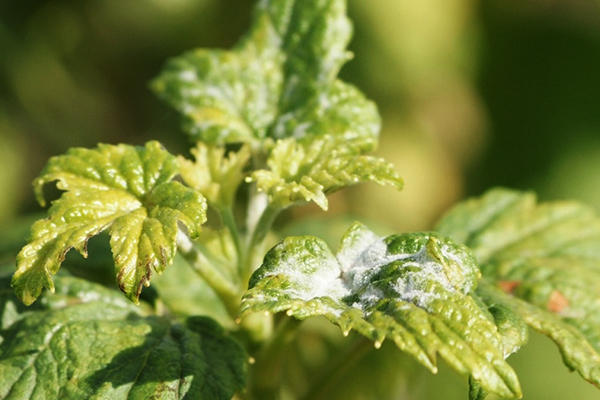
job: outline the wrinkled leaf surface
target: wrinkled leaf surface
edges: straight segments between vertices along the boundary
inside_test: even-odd
[[[17,270],[13,279],[13,285],[18,296],[25,304],[31,304],[39,295],[43,287],[54,290],[54,286],[51,276],[57,272],[68,251],[73,247],[86,258],[88,238],[108,229],[115,265],[115,271],[119,287],[131,301],[137,302],[143,285],[148,286],[153,271],[160,273],[171,263],[176,251],[176,239],[179,221],[183,223],[192,237],[197,237],[206,218],[206,203],[203,197],[195,191],[171,179],[178,173],[177,160],[156,142],[150,142],[144,147],[99,145],[97,149],[74,148],[65,155],[53,157],[34,184],[40,203],[44,206],[43,189],[44,184],[57,181],[57,187],[65,192],[50,206],[48,218],[35,223],[28,243],[17,256]]]

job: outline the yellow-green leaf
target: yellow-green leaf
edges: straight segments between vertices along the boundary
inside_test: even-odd
[[[380,158],[372,156],[361,155],[362,150],[369,146],[368,141],[352,141],[342,143],[338,137],[327,135],[307,143],[299,142],[292,138],[277,141],[269,156],[267,162],[269,169],[263,169],[253,172],[251,180],[256,182],[258,189],[266,193],[271,204],[277,207],[285,207],[298,202],[306,202],[313,201],[323,209],[327,209],[328,205],[326,194],[333,192],[344,187],[364,182],[373,182],[383,185],[390,185],[398,189],[402,188],[403,182],[391,164]]]
[[[232,207],[235,194],[244,177],[244,169],[250,158],[251,154],[248,146],[244,146],[238,151],[226,154],[225,148],[198,142],[192,153],[195,158],[195,163],[182,157],[178,158],[180,169],[180,174],[184,182],[189,186],[197,190],[213,205],[217,207]]]
[[[57,187],[65,192],[50,206],[48,218],[37,222],[33,225],[30,240],[17,257],[17,270],[13,277],[14,290],[24,303],[31,304],[40,294],[43,287],[55,290],[51,275],[57,272],[67,252],[72,248],[87,257],[86,245],[89,238],[105,230],[110,234],[118,285],[128,298],[137,303],[142,286],[149,285],[153,271],[160,273],[171,263],[175,253],[178,222],[183,222],[192,238],[197,236],[206,218],[206,205],[203,196],[171,179],[178,173],[177,160],[156,142],[148,142],[145,147],[99,145],[97,149],[73,148],[65,155],[52,158],[40,176],[34,183],[40,202],[44,204],[42,193],[44,184],[57,181]]]

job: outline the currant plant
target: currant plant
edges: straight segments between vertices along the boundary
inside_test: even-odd
[[[596,386],[600,383],[600,221],[591,209],[574,202],[537,204],[534,194],[499,188],[460,204],[446,214],[432,231],[404,233],[381,237],[359,222],[350,225],[335,251],[315,235],[278,238],[272,224],[288,208],[313,202],[326,211],[328,194],[356,183],[373,182],[401,190],[403,182],[390,163],[368,154],[377,144],[380,122],[377,108],[358,89],[336,77],[350,55],[346,50],[351,33],[344,0],[265,0],[258,2],[250,32],[231,51],[198,49],[171,60],[152,85],[156,93],[183,115],[183,128],[193,143],[191,158],[174,155],[154,141],[141,146],[99,144],[95,149],[75,148],[50,160],[33,186],[39,203],[45,205],[44,188],[53,183],[62,192],[49,208],[48,217],[33,224],[28,244],[18,254],[14,276],[0,279],[3,289],[14,288],[0,292],[0,397],[4,399],[85,398],[225,399],[318,398],[322,381],[298,390],[286,383],[281,367],[288,344],[304,319],[321,316],[339,327],[343,337],[353,332],[378,349],[386,339],[435,374],[438,357],[470,380],[469,399],[484,399],[488,393],[508,398],[522,397],[517,375],[505,359],[527,343],[529,326],[555,341],[566,365]],[[107,241],[111,251],[108,274],[116,277],[118,292],[66,254],[73,248],[84,257]],[[154,281],[153,275],[165,272],[166,279]],[[202,279],[187,279],[192,271]]]

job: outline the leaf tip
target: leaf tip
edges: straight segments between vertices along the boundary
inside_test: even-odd
[[[41,207],[46,207],[46,202],[43,191],[43,187],[46,182],[44,181],[46,180],[41,177],[37,177],[32,183],[36,200]]]

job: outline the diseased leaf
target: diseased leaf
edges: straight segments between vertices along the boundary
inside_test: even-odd
[[[355,141],[342,144],[338,138],[327,135],[308,143],[299,143],[293,138],[277,141],[267,161],[270,170],[263,169],[253,172],[251,180],[256,181],[259,190],[267,193],[270,203],[278,207],[286,207],[294,203],[313,201],[326,211],[328,205],[326,194],[347,186],[359,183],[372,181],[382,185],[389,185],[402,189],[403,182],[391,164],[381,158],[370,156],[360,155],[362,147],[366,147],[363,142]]]
[[[116,292],[80,279],[68,277],[58,277],[58,293],[52,296],[44,295],[38,305],[37,310],[24,312],[0,333],[0,399],[175,399],[228,400],[245,385],[245,354],[240,344],[225,333],[221,327],[212,320],[202,317],[188,318],[184,323],[173,323],[168,318],[142,314],[142,308],[133,305]],[[2,304],[18,307],[17,300],[8,290],[6,281],[2,289]]]
[[[468,200],[452,210],[438,225],[439,232],[469,246],[477,256],[485,279],[499,289],[478,292],[488,304],[499,306],[519,315],[531,326],[556,342],[567,365],[576,370],[587,380],[600,387],[600,286],[600,220],[591,209],[575,202],[560,202],[537,204],[534,194],[495,188],[480,198]],[[502,297],[498,290],[506,294]]]
[[[471,375],[479,382],[484,390],[507,397],[520,396],[519,384],[514,372],[504,359],[505,355],[504,342],[488,312],[480,307],[481,301],[472,295],[478,281],[479,273],[474,257],[468,249],[434,233],[419,233],[396,235],[380,238],[360,224],[355,224],[346,234],[336,255],[318,238],[308,236],[288,238],[268,252],[261,267],[253,275],[240,312],[242,317],[252,312],[275,312],[286,311],[288,315],[301,319],[322,315],[341,328],[346,335],[352,328],[374,341],[377,348],[387,338],[394,341],[400,349],[410,354],[432,371],[436,371],[436,354],[440,356],[459,373]]]
[[[90,237],[108,229],[119,288],[133,301],[137,302],[143,285],[148,286],[153,271],[160,273],[172,262],[176,249],[176,238],[179,222],[184,223],[192,237],[197,237],[206,218],[206,204],[204,199],[195,191],[171,179],[178,173],[176,159],[156,142],[150,142],[143,147],[100,145],[94,150],[79,148],[69,150],[66,155],[53,157],[34,184],[39,201],[44,206],[42,191],[44,184],[57,180],[57,187],[65,192],[49,208],[49,217],[34,224],[29,242],[17,256],[17,270],[13,278],[13,286],[18,297],[26,304],[30,304],[40,295],[43,286],[54,291],[51,275],[57,272],[67,252],[73,248],[87,258],[87,242]]]
[[[346,49],[351,33],[351,25],[347,17],[345,0],[317,0],[313,1],[283,0],[267,0],[258,3],[249,35],[240,41],[231,51],[198,49],[170,61],[163,72],[153,83],[154,90],[184,116],[184,128],[194,140],[215,144],[238,142],[256,142],[268,137],[277,139],[293,137],[297,139],[312,138],[329,134],[348,140],[359,138],[371,140],[372,146],[379,133],[380,121],[375,105],[369,101],[355,88],[336,79],[342,64],[351,57]]]

